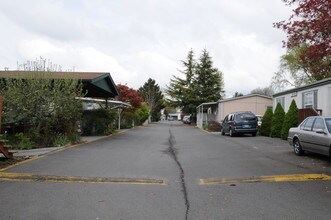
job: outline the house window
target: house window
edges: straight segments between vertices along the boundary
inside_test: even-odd
[[[278,97],[280,98],[276,98],[276,106],[279,102],[283,108],[284,110],[285,108],[284,104],[285,100],[285,97]]]
[[[313,91],[306,92],[302,94],[303,98],[302,104],[303,106],[301,107],[306,108],[312,108],[316,109],[317,107],[317,90]]]

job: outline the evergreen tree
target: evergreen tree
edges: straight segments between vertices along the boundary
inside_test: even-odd
[[[141,95],[148,107],[150,111],[151,120],[149,121],[156,121],[160,120],[160,116],[161,116],[160,112],[164,107],[164,98],[159,86],[153,79],[149,78],[147,82],[141,87],[140,86],[139,91]]]
[[[181,107],[184,114],[188,114],[192,115],[194,121],[196,113],[196,107],[202,103],[207,102],[218,101],[221,97],[221,93],[224,87],[223,76],[222,72],[217,69],[213,67],[212,59],[207,51],[208,50],[203,50],[198,62],[196,62],[194,58],[194,54],[192,50],[190,50],[187,57],[187,60],[182,62],[184,66],[184,70],[179,72],[184,73],[184,78],[174,76],[174,78],[170,80],[170,84],[167,86],[166,93],[170,98],[168,101],[171,105],[177,107],[177,106]]]
[[[185,61],[181,61],[184,67],[184,70],[179,70],[183,75],[184,73],[184,78],[182,78],[175,76],[170,80],[170,84],[166,87],[166,93],[171,98],[167,100],[171,106],[176,107],[181,107],[183,113],[188,114],[194,115],[196,111],[196,106],[193,104],[195,100],[193,89],[193,80],[195,76],[195,72],[196,62],[194,58],[194,54],[193,50],[190,50]]]
[[[272,137],[276,137],[280,138],[281,136],[281,132],[284,120],[285,113],[283,109],[283,108],[280,103],[278,103],[274,112],[273,119],[272,117],[271,131],[270,136]]]
[[[281,132],[281,138],[285,140],[287,139],[289,130],[292,127],[296,127],[298,124],[298,109],[295,101],[293,99],[291,103],[291,104],[287,113],[286,113],[284,121]]]
[[[213,67],[213,63],[208,51],[204,48],[197,64],[196,71],[196,76],[193,82],[193,86],[194,90],[196,106],[200,104],[205,102],[209,102],[218,101],[221,97],[221,93],[224,86],[223,77],[222,72],[217,69]]]
[[[271,130],[271,125],[273,116],[273,112],[271,108],[268,108],[264,114],[263,117],[261,126],[260,130],[260,134],[263,136],[270,136]]]

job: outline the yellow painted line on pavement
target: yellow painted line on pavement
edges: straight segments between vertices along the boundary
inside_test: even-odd
[[[212,185],[223,184],[244,183],[248,183],[269,182],[285,182],[306,181],[329,181],[331,180],[331,176],[330,176],[323,174],[294,174],[292,175],[287,175],[265,176],[256,177],[242,178],[216,178],[200,179],[200,181],[199,185]]]
[[[65,176],[43,175],[38,174],[20,173],[10,173],[0,172],[0,181],[8,181],[31,182],[39,182],[62,183],[75,183],[98,184],[128,184],[151,185],[166,185],[166,181],[161,179],[134,178],[121,178],[99,177],[92,177],[70,176]]]

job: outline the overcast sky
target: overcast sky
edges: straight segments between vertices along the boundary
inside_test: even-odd
[[[189,50],[193,49],[197,59],[203,48],[209,51],[215,66],[224,73],[225,89],[227,96],[232,96],[236,91],[246,94],[258,87],[265,87],[269,85],[272,75],[278,69],[280,56],[285,53],[281,41],[286,39],[284,33],[280,30],[273,28],[273,22],[289,19],[292,10],[280,0],[175,0],[171,1],[153,0],[33,0],[26,1],[11,0],[0,0],[0,69],[8,68],[12,70],[17,69],[17,61],[21,63],[41,57],[49,59],[54,63],[62,65],[64,69],[70,69],[74,67],[76,71],[101,71],[111,73],[116,84],[121,83],[137,89],[145,83],[148,78],[153,78],[163,89],[173,75],[181,76],[178,70],[182,68],[181,60],[185,60]]]

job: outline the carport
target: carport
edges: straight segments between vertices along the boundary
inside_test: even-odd
[[[218,102],[210,102],[208,103],[203,103],[199,105],[196,109],[197,109],[197,126],[200,128],[204,127],[202,126],[204,125],[209,123],[207,122],[214,121],[216,118],[218,106]]]

